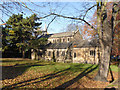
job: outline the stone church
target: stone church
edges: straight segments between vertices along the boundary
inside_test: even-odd
[[[100,51],[99,48],[99,43],[98,45],[97,40],[93,40],[89,41],[87,40],[83,40],[81,35],[80,34],[79,30],[75,30],[77,31],[66,32],[51,34],[43,34],[45,35],[43,36],[48,38],[48,44],[49,44],[47,48],[46,47],[45,55],[43,56],[45,60],[50,61],[61,62],[68,63],[66,62],[77,63],[85,63],[98,64],[99,60],[99,54],[100,56],[99,51]],[[32,55],[32,59],[34,59],[34,55]]]

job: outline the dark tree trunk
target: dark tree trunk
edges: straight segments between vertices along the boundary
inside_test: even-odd
[[[22,58],[25,58],[25,50],[23,48],[22,53]]]

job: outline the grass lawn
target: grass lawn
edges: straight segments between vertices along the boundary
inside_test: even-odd
[[[89,64],[65,63],[61,63],[49,62],[34,60],[13,59],[12,59],[3,59],[2,62],[2,88],[13,88],[11,89],[18,88],[102,88],[106,87],[109,83],[110,82],[106,82],[94,81],[93,79],[96,74],[97,74],[98,66],[96,65]],[[112,68],[114,78],[116,79],[118,78],[116,75],[118,71],[118,67],[116,66],[111,66],[111,70]],[[111,80],[111,76],[109,75],[108,79],[109,81]]]

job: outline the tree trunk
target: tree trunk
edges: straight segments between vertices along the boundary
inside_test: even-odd
[[[22,58],[25,58],[25,50],[23,48],[22,53]]]
[[[109,69],[110,57],[111,53],[112,41],[112,28],[111,28],[109,23],[108,23],[107,19],[105,20],[104,21],[103,26],[102,31],[103,29],[102,34],[102,36],[99,41],[101,46],[101,53],[100,57],[99,68],[97,76],[96,75],[95,80],[104,81],[106,82],[107,80],[108,73]]]
[[[95,80],[100,81],[108,82],[107,81],[108,72],[109,70],[110,58],[112,43],[112,29],[113,31],[112,25],[107,19],[107,14],[106,3],[102,4],[104,3],[100,3],[99,5],[99,2],[97,6],[98,10],[97,9],[98,13],[97,16],[98,22],[98,26],[99,40],[101,47],[101,52],[99,64],[99,68],[98,73],[95,78]],[[101,4],[103,6],[98,6]]]
[[[107,82],[107,78],[109,69],[110,55],[111,49],[109,46],[105,46],[107,47],[103,48],[101,54],[102,52],[101,57],[99,64],[99,68],[98,73],[95,78],[95,80]]]

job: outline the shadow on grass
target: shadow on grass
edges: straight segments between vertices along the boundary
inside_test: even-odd
[[[17,83],[7,86],[6,86],[1,89],[6,89],[7,88],[12,89],[21,87],[32,84],[35,83],[33,84],[44,81],[57,77],[64,75],[66,72],[64,71],[70,70],[70,68],[68,68],[63,70],[62,70],[55,73],[53,73],[40,77],[32,79],[25,81]],[[44,78],[46,79],[42,79],[42,80],[31,83],[28,82],[34,81],[40,78]],[[60,74],[58,73],[62,73],[60,72],[64,72],[65,73]],[[22,84],[25,83],[27,84],[21,85],[18,84]],[[56,75],[58,74],[59,74],[60,75]],[[20,86],[17,86],[18,85]]]
[[[2,67],[2,80],[9,79],[13,79],[17,77],[18,76],[22,75],[22,73],[23,73],[29,68],[35,66],[46,66],[42,64],[32,63],[28,63],[26,64],[15,64],[14,66],[0,66],[1,67]]]
[[[78,66],[79,67],[81,68],[79,68],[80,70],[84,71],[82,73],[81,72],[78,76],[67,82],[66,82],[63,84],[55,88],[55,89],[58,88],[66,88],[76,82],[81,78],[83,77],[97,68],[97,66],[93,68],[91,68],[95,65],[91,65],[91,66],[86,68],[86,70],[83,66],[85,65],[82,65],[83,68],[82,68],[79,65],[73,66],[75,65],[71,66],[70,67],[70,68],[65,69],[58,71],[54,73],[48,74],[44,76],[39,77],[32,79],[24,81],[17,83],[7,86],[3,87],[3,89],[7,89],[7,88],[11,89],[23,87],[29,85],[38,83],[43,82],[47,80],[48,80],[58,77],[62,76],[67,74],[69,70],[70,71],[74,69],[72,68],[76,67],[78,70]],[[81,70],[84,69],[84,70],[85,71]],[[92,70],[89,70],[90,69]],[[87,71],[88,70],[90,71]],[[42,80],[39,80],[40,79]],[[37,80],[39,81],[36,81]]]
[[[109,82],[112,83],[114,80],[113,73],[110,66],[109,65],[109,70],[111,75],[111,79],[113,79]]]
[[[89,73],[96,69],[98,66],[98,64],[96,67],[92,68],[93,66],[92,64],[91,66],[87,68],[81,73],[77,76],[71,80],[66,82],[59,86],[53,89],[63,88],[67,88],[68,87],[79,80],[80,79],[85,76]],[[89,69],[92,69],[88,71],[87,70]],[[87,72],[86,72],[86,71],[87,71]]]
[[[6,63],[9,62],[17,62],[26,61],[24,60],[1,60],[0,62]]]

